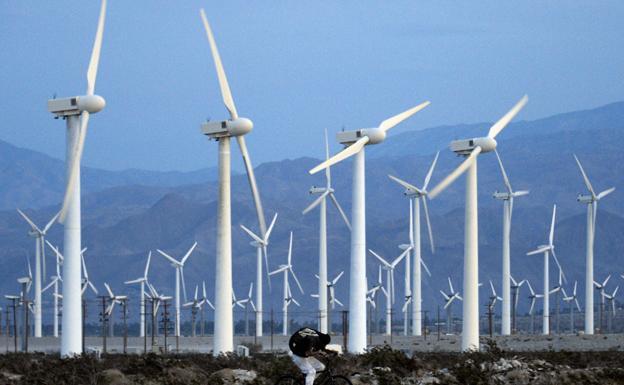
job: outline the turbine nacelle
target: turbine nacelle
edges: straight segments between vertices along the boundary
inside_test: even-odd
[[[328,191],[333,194],[334,190],[333,188],[321,187],[314,186],[310,188],[309,193],[310,194],[323,194]]]
[[[369,137],[367,144],[376,144],[384,141],[386,137],[386,131],[380,128],[369,128],[367,129],[362,129],[347,131],[337,132],[336,137],[338,142],[347,146],[355,142],[363,137]]]
[[[578,194],[577,197],[577,201],[581,203],[591,203],[594,201],[594,197],[592,195],[588,195]]]
[[[493,195],[493,196],[495,199],[504,200],[510,200],[513,196],[514,195],[507,192],[503,192],[495,191]]]
[[[208,122],[202,124],[201,129],[202,133],[216,139],[223,137],[233,137],[242,136],[252,131],[253,127],[253,122],[247,118],[239,118],[241,117],[231,120]]]
[[[452,141],[450,145],[450,149],[454,152],[460,155],[469,155],[476,147],[480,147],[482,153],[494,151],[497,146],[497,142],[494,138],[488,137],[481,137],[477,138],[458,140]]]
[[[100,111],[105,107],[106,103],[105,99],[98,95],[85,95],[60,99],[52,99],[48,100],[48,111],[55,114],[55,115],[64,117],[72,115],[79,115],[84,111],[92,114]]]

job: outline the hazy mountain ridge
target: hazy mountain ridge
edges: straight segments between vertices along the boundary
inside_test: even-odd
[[[515,202],[512,230],[512,273],[519,278],[530,278],[534,288],[541,287],[541,258],[523,255],[545,241],[553,203],[558,203],[558,219],[555,240],[559,257],[570,280],[579,279],[579,294],[582,290],[585,236],[585,206],[576,202],[576,193],[584,191],[582,180],[571,154],[577,152],[597,190],[623,186],[620,146],[624,145],[624,103],[615,103],[595,110],[576,112],[530,122],[513,123],[501,136],[499,150],[514,189],[531,189],[531,194]],[[163,249],[176,255],[184,253],[196,240],[200,244],[185,269],[190,294],[194,285],[206,279],[211,298],[213,287],[216,222],[216,182],[171,186],[120,186],[85,195],[83,216],[84,228],[83,237],[92,278],[99,287],[105,280],[121,290],[121,281],[140,275],[148,250]],[[390,135],[387,143],[371,147],[367,163],[367,246],[390,258],[400,253],[397,244],[407,242],[407,200],[402,194],[402,189],[387,178],[389,173],[420,185],[437,148],[443,149],[431,185],[436,185],[459,161],[446,147],[454,132],[461,136],[484,135],[488,124],[448,126],[446,135],[438,128]],[[324,175],[309,176],[307,171],[320,161],[310,157],[259,164],[256,173],[268,222],[276,210],[279,215],[270,246],[271,269],[285,261],[289,231],[294,231],[294,266],[306,290],[303,302],[312,305],[311,293],[316,292],[316,281],[312,273],[317,270],[318,210],[302,216],[301,212],[313,199],[307,192],[311,186],[324,184]],[[433,298],[439,302],[446,275],[452,275],[455,285],[460,285],[463,249],[463,178],[429,204],[437,252],[431,256],[423,227],[423,256],[433,274],[433,279],[424,279],[425,307],[432,308]],[[492,192],[504,188],[494,155],[487,154],[479,160],[480,280],[500,280],[502,203],[492,198]],[[233,269],[236,292],[244,292],[255,275],[255,251],[249,244],[249,237],[240,230],[239,223],[256,230],[257,223],[246,177],[238,174],[232,178]],[[624,200],[617,191],[600,203],[596,244],[596,277],[602,277],[615,266],[624,249]],[[0,212],[0,256],[6,264],[1,287],[4,292],[15,290],[14,279],[24,273],[23,257],[34,254],[32,239],[28,238],[26,223],[11,210]],[[349,267],[349,234],[334,208],[328,205],[330,276]],[[341,205],[349,213],[351,196],[351,161],[332,167],[332,182]],[[157,286],[172,293],[173,271],[162,257],[155,254],[150,278]],[[55,207],[46,207],[32,212],[38,222],[54,214]],[[338,284],[337,295],[346,302],[347,276]],[[49,237],[55,244],[62,240],[61,226],[55,225]],[[375,279],[376,262],[369,258],[369,284]],[[402,266],[397,273],[397,293],[402,292]],[[279,289],[271,297],[274,306],[278,307]],[[273,280],[273,287],[281,287],[281,276]],[[393,156],[380,155],[382,149]],[[409,142],[417,143],[412,152]],[[0,186],[1,197],[6,187]]]

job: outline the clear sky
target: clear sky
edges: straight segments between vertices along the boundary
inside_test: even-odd
[[[254,120],[255,129],[247,138],[254,163],[322,154],[322,130],[374,126],[387,117],[428,99],[433,104],[396,130],[424,128],[444,124],[490,121],[501,115],[526,92],[531,98],[520,119],[533,119],[561,112],[589,108],[624,99],[624,1],[334,1],[220,1],[110,0],[96,92],[107,99],[107,108],[91,119],[83,164],[109,169],[140,168],[159,170],[191,170],[216,164],[216,147],[199,134],[199,125],[205,118],[220,119],[228,116],[222,104],[212,60],[198,10],[204,6],[214,31],[239,113]],[[88,0],[0,0],[0,114],[0,139],[59,157],[64,157],[64,124],[46,112],[46,100],[56,93],[60,97],[84,94],[86,86],[85,75],[96,27],[100,1]]]

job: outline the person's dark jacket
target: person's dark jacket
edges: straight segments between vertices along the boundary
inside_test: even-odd
[[[291,337],[289,341],[289,347],[294,354],[300,357],[308,357],[319,351],[323,351],[332,338],[328,335],[307,327],[304,327],[295,332]]]

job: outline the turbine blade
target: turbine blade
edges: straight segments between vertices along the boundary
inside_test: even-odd
[[[238,115],[225,72],[223,67],[218,49],[210,26],[206,16],[205,11],[201,8],[200,13],[207,36],[209,43],[215,66],[220,87],[223,101],[230,114],[231,120],[237,119]]]
[[[567,284],[567,279],[565,275],[554,250],[554,247],[551,251],[553,258],[555,261],[559,269],[559,271],[562,277],[563,277],[563,281]]]
[[[598,194],[597,199],[599,200],[603,198],[611,193],[615,190],[615,187],[612,187],[608,189],[603,191]]]
[[[344,271],[341,271],[334,279],[333,281],[332,279],[332,284],[335,285],[343,275],[344,273]]]
[[[148,254],[148,257],[144,272],[144,276],[143,278],[147,280],[148,272],[149,272],[149,268],[151,260],[151,256],[152,254],[151,249]]]
[[[546,251],[552,250],[550,246],[545,246],[540,248],[539,248],[535,250],[531,251],[525,254],[527,255],[527,256],[544,253]]]
[[[596,195],[590,181],[589,180],[582,166],[580,161],[577,156],[574,153],[573,155],[581,173],[586,187],[595,199]]]
[[[491,127],[488,133],[487,137],[494,139],[508,124],[520,111],[524,107],[528,101],[528,96],[524,95],[516,105],[510,110],[500,119],[493,125]]]
[[[47,232],[56,221],[60,214],[60,211],[56,213],[46,225],[43,230],[44,233],[48,233]]]
[[[324,131],[325,145],[325,160],[327,160],[330,158],[329,153],[329,149],[328,138],[327,129],[326,127]],[[326,178],[326,186],[328,190],[331,188],[331,174],[330,167],[325,168]]]
[[[499,167],[504,180],[504,183],[506,187],[509,194],[513,194],[513,191],[507,175],[503,166],[502,160],[501,159],[497,150],[495,148],[495,154],[498,161]]]
[[[427,188],[431,179],[432,174],[436,165],[439,155],[440,151],[438,151],[430,167],[425,179],[422,189],[426,191]]]
[[[257,185],[255,176],[249,153],[247,149],[246,142],[244,136],[240,135],[236,137],[246,170],[248,181],[256,210],[257,219],[259,224],[260,234],[261,238],[265,238],[267,230],[266,225],[263,207],[261,201],[259,191]]]
[[[278,216],[278,213],[275,213],[271,222],[268,229],[267,230],[265,235],[264,238],[265,243],[268,244],[268,241],[270,236],[272,232]]]
[[[415,186],[392,175],[387,175],[390,179],[406,189],[416,193],[423,194],[423,191]]]
[[[375,252],[373,250],[369,249],[369,252],[373,254],[380,262],[388,268],[391,268],[391,264],[389,263],[382,257]]]
[[[432,190],[430,191],[428,195],[430,199],[434,198],[441,192],[445,189],[467,170],[471,166],[476,162],[477,157],[482,151],[481,147],[477,146],[473,150],[467,158],[452,172]]]
[[[103,0],[101,6],[96,35],[88,68],[87,75],[87,95],[93,95],[95,87],[96,80],[99,62],[103,36],[106,13],[107,1]]]
[[[427,101],[422,103],[403,112],[385,120],[380,123],[379,128],[386,132],[390,129],[402,122],[421,110],[428,106],[431,102]]]
[[[334,194],[330,192],[329,196],[331,199],[335,207],[336,207],[340,214],[344,222],[350,231],[351,231],[351,225],[349,220],[342,208],[338,202]]]
[[[556,205],[557,204],[553,205],[553,212],[552,217],[550,230],[549,237],[549,244],[551,247],[554,243],[554,232],[556,216]]]
[[[368,136],[364,136],[359,139],[355,142],[341,151],[337,154],[321,163],[310,170],[309,171],[310,174],[314,174],[341,161],[354,155],[360,151],[370,140]]]
[[[429,269],[422,258],[421,257],[421,261],[420,259],[421,264],[424,268],[430,278],[432,276],[430,271]]]
[[[264,243],[262,239],[255,234],[249,229],[245,226],[241,224],[240,225],[241,229],[245,231],[249,236],[257,242],[262,245]]]
[[[108,293],[110,298],[113,298],[114,296],[114,295],[109,285],[105,282],[104,281],[104,285]]]
[[[302,215],[304,215],[319,205],[325,198],[330,192],[330,190],[327,190],[322,194],[309,205],[302,211]]]
[[[430,244],[432,254],[436,253],[435,252],[435,246],[433,238],[432,230],[428,209],[428,205],[427,200],[424,196],[420,198],[422,200],[425,216]]]
[[[197,246],[198,244],[199,243],[195,242],[194,243],[190,249],[189,249],[180,262],[181,265],[184,265],[186,261],[190,256],[191,254]]]
[[[163,251],[159,249],[157,249],[157,253],[158,252],[166,258],[176,266],[178,266],[181,264],[171,256]]]
[[[24,218],[31,227],[34,230],[39,233],[41,233],[42,232],[28,216],[22,211],[18,208],[17,210],[20,215]]]
[[[181,278],[183,291],[184,300],[186,303],[187,299],[187,295],[185,281],[183,265],[182,264],[179,268],[179,270]]]

